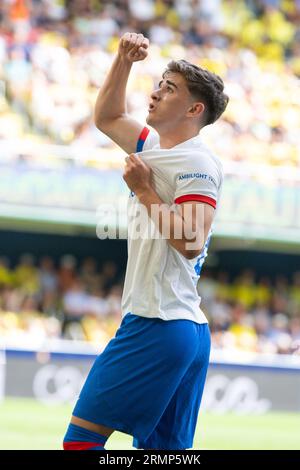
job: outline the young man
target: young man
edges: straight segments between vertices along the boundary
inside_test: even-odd
[[[210,239],[212,223],[223,179],[222,167],[219,161],[202,142],[199,136],[200,129],[216,121],[226,108],[228,97],[223,92],[224,86],[220,77],[183,60],[170,62],[156,90],[151,95],[147,123],[153,130],[139,124],[127,114],[125,101],[126,85],[133,62],[146,59],[149,43],[142,34],[126,33],[120,40],[118,52],[97,99],[95,110],[96,126],[128,153],[123,177],[130,190],[129,209],[128,261],[122,303],[122,321],[114,337],[94,363],[76,405],[64,441],[64,449],[103,449],[107,439],[115,429],[131,435],[136,448],[174,450],[191,448],[206,376],[210,351],[210,333],[206,318],[199,306],[200,298],[197,292],[197,283]],[[161,233],[161,237],[147,236],[150,227]],[[139,216],[143,211],[147,214],[142,225]]]

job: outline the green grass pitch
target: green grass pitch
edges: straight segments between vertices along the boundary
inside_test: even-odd
[[[234,450],[243,449],[300,449],[300,413],[270,413],[258,416],[254,415],[240,415],[232,414],[220,415],[200,412],[194,442],[194,449],[230,449]],[[10,398],[0,402],[0,449],[23,449],[27,450],[50,449],[61,449],[61,443],[72,409],[70,405],[52,405],[47,406],[30,399],[14,399]],[[132,437],[119,432],[114,432],[107,442],[106,447],[109,450],[117,449],[121,450],[132,449]]]

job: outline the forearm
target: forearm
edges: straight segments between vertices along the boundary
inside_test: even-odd
[[[126,88],[132,65],[132,62],[129,61],[117,54],[102,86],[99,91],[96,102],[94,114],[94,118],[96,126],[101,126],[102,123],[121,116],[126,113]]]
[[[173,247],[187,258],[191,259],[198,255],[198,250],[188,249],[188,243],[193,243],[197,237],[193,231],[194,227],[188,227],[181,215],[171,210],[169,206],[162,201],[153,188],[152,188],[147,191],[139,192],[136,195],[141,203],[146,207],[149,216],[153,221],[156,227],[159,231],[168,241]]]

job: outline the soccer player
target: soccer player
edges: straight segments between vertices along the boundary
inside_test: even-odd
[[[210,333],[207,320],[200,308],[200,298],[197,291],[197,284],[211,235],[211,228],[219,198],[223,177],[222,164],[202,141],[198,133],[203,127],[216,121],[226,108],[228,100],[222,79],[217,75],[183,60],[171,61],[152,95],[145,127],[127,115],[125,99],[127,83],[132,64],[147,57],[149,42],[142,34],[126,33],[121,37],[117,54],[98,96],[95,108],[95,122],[97,127],[128,153],[123,177],[130,190],[128,205],[129,212],[128,259],[122,303],[122,320],[115,336],[97,358],[87,378],[74,409],[72,419],[64,439],[64,449],[104,449],[105,442],[115,429],[133,436],[133,446],[137,448],[175,450],[191,448],[206,377],[210,352]],[[140,216],[146,211],[146,219]]]

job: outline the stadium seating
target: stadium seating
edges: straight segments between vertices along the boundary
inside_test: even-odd
[[[122,284],[121,279],[116,276],[116,266],[111,261],[98,266],[94,258],[87,258],[78,266],[75,257],[68,255],[62,257],[57,267],[51,257],[43,257],[35,264],[32,255],[24,254],[17,265],[12,268],[6,258],[0,258],[0,336],[11,346],[40,345],[44,340],[56,338],[66,338],[72,340],[90,341],[99,347],[104,347],[109,339],[113,337],[121,319],[121,304]],[[285,276],[277,276],[273,281],[268,277],[256,278],[255,273],[249,270],[242,271],[236,278],[230,279],[228,273],[222,271],[211,274],[205,269],[199,284],[199,290],[203,300],[201,306],[209,318],[213,346],[218,349],[240,349],[268,353],[300,353],[300,272],[295,272],[290,283]]]
[[[170,58],[183,58],[222,74],[231,100],[223,119],[202,131],[203,137],[224,160],[242,161],[299,167],[300,94],[298,80],[300,73],[299,51],[300,47],[299,2],[287,1],[221,1],[209,2],[185,0],[164,2],[151,0],[143,0],[143,8],[136,8],[135,0],[94,2],[87,0],[70,2],[58,1],[31,0],[19,2],[3,1],[0,7],[0,139],[26,139],[32,142],[39,142],[95,146],[107,148],[115,145],[96,129],[92,121],[92,111],[98,89],[112,61],[121,34],[128,30],[142,31],[151,40],[151,51],[146,62],[135,64],[129,86],[128,110],[142,122],[145,118],[149,94],[157,83],[161,73]]]
[[[151,47],[147,60],[134,65],[128,86],[128,110],[137,120],[144,121],[150,93],[156,85],[168,61],[173,58],[183,58],[218,73],[223,77],[230,99],[229,105],[221,120],[202,131],[203,137],[224,162],[258,164],[300,168],[300,58],[300,3],[289,0],[226,1],[176,0],[143,0],[137,3],[133,0],[100,1],[82,0],[66,1],[26,0],[2,0],[0,7],[0,161],[14,165],[26,154],[34,164],[56,167],[69,165],[67,148],[81,165],[95,165],[99,149],[105,149],[105,164],[114,168],[120,165],[119,154],[121,150],[94,126],[92,118],[96,95],[116,52],[119,38],[126,30],[141,32],[150,39]],[[64,258],[58,267],[51,258],[40,259],[36,265],[31,256],[23,256],[17,266],[11,267],[7,259],[0,260],[0,335],[10,342],[17,344],[61,337],[105,344],[114,333],[120,319],[121,280],[115,278],[113,264],[97,268],[93,259],[87,260],[79,268],[72,257]],[[287,353],[296,351],[300,336],[300,287],[299,272],[290,283],[285,277],[256,279],[253,273],[245,271],[236,279],[229,279],[227,273],[221,272],[211,276],[204,270],[200,285],[203,302],[202,306],[210,320],[213,342],[216,348],[241,348],[254,351]],[[86,161],[85,150],[88,146],[90,161]],[[65,160],[54,158],[62,153]]]

